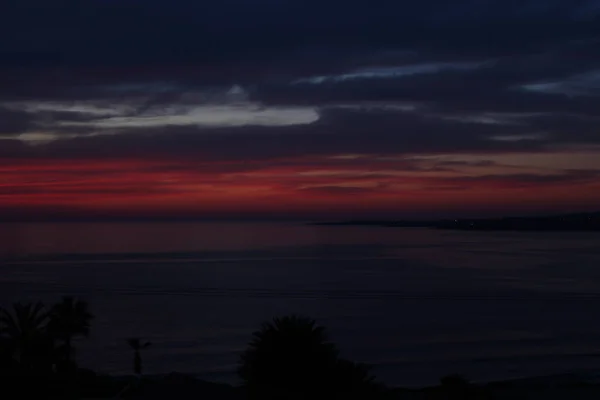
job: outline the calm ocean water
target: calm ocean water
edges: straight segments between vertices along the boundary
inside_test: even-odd
[[[91,338],[78,343],[78,358],[83,366],[110,373],[130,373],[131,355],[124,339],[137,335],[154,343],[144,356],[146,373],[191,372],[205,378],[234,382],[238,356],[261,321],[280,314],[303,313],[328,326],[331,336],[346,357],[370,364],[380,380],[396,385],[421,385],[433,383],[443,374],[462,373],[474,380],[491,380],[519,376],[600,370],[600,233],[480,233],[369,227],[318,227],[286,223],[84,223],[78,224],[5,224],[0,226],[0,305],[39,299],[50,302],[66,294],[87,298],[96,315]]]

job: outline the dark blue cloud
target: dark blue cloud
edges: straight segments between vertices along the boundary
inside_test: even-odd
[[[453,53],[514,53],[552,42],[585,38],[598,33],[598,14],[597,1],[474,1],[462,0],[450,2],[443,0],[401,1],[396,0],[344,1],[337,0],[253,1],[123,1],[106,0],[76,1],[9,0],[0,4],[0,24],[3,36],[12,38],[0,45],[2,63],[29,64],[47,63],[51,64],[102,63],[106,65],[145,62],[202,62],[252,60],[273,60],[302,48],[321,48],[354,49],[417,48]]]
[[[551,146],[600,144],[597,133],[600,102],[595,77],[600,68],[600,2],[588,0],[516,1],[432,0],[410,1],[271,0],[171,1],[101,0],[79,1],[12,0],[0,2],[0,36],[11,40],[0,40],[0,146],[0,157],[109,157],[135,155],[200,155],[212,159],[274,158],[291,155],[355,152],[390,153],[542,151]],[[91,123],[104,117],[66,110],[69,105],[85,102],[131,108],[124,117],[131,118],[146,113],[181,113],[192,105],[221,101],[206,94],[225,91],[238,83],[256,107],[311,107],[322,116],[317,123],[282,127],[248,126],[220,128],[196,126],[133,127],[109,130],[93,127]],[[65,139],[34,147],[6,138],[41,130]],[[44,111],[14,107],[15,103],[60,104]],[[496,140],[492,139],[523,137],[528,140]]]

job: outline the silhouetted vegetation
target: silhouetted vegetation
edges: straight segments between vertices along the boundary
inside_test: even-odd
[[[144,342],[139,338],[131,338],[126,341],[130,347],[134,352],[133,367],[134,373],[138,376],[142,374],[142,367],[141,350],[148,348],[152,344],[149,342]]]
[[[460,375],[455,374],[442,377],[440,381],[441,385],[440,386],[442,398],[450,400],[482,400],[491,398],[488,392],[470,383],[467,379]]]
[[[25,304],[16,303],[10,308],[0,310],[0,394],[3,399],[44,398],[76,399],[81,398],[141,398],[145,399],[186,398],[286,400],[317,399],[479,400],[529,398],[557,398],[597,398],[600,393],[600,386],[578,382],[551,388],[534,383],[506,382],[484,385],[474,385],[460,375],[450,375],[442,378],[438,386],[421,389],[388,388],[378,383],[365,365],[341,358],[337,347],[329,340],[326,330],[312,319],[295,315],[278,318],[262,324],[241,356],[238,373],[244,383],[242,387],[206,382],[189,375],[173,373],[165,376],[142,377],[142,351],[151,345],[138,338],[130,338],[126,342],[133,351],[133,372],[137,375],[136,379],[98,375],[93,371],[77,367],[73,342],[75,338],[89,336],[93,316],[86,302],[65,296],[59,303],[47,308],[41,302]]]
[[[48,308],[40,302],[27,304],[15,303],[9,308],[0,310],[0,358],[3,387],[8,388],[20,398],[42,393],[60,393],[68,398],[74,396],[74,385],[81,373],[78,369],[73,357],[73,338],[79,336],[88,336],[92,315],[89,311],[87,303],[66,296],[61,302]]]
[[[280,318],[275,318],[272,322],[264,323],[260,330],[254,333],[248,348],[241,356],[239,375],[243,380],[250,399],[298,399],[324,397],[322,398],[353,398],[376,395],[379,388],[365,366],[339,358],[338,350],[328,339],[324,328],[311,319],[297,316],[291,316]]]
[[[47,329],[49,318],[49,314],[41,302],[27,304],[15,303],[11,310],[4,309],[0,311],[0,326],[3,342],[6,347],[5,351],[10,355],[18,370],[23,373],[44,374],[52,371],[54,354],[53,339],[48,333]]]
[[[89,311],[88,303],[71,297],[64,297],[61,302],[53,306],[50,312],[50,318],[48,326],[50,335],[61,345],[57,349],[57,368],[64,371],[76,369],[76,365],[73,359],[73,353],[74,351],[72,342],[74,338],[78,336],[87,337],[90,331],[90,326],[93,316]]]

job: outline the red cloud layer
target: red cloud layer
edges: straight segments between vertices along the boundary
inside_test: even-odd
[[[600,203],[600,185],[595,171],[576,171],[545,173],[526,171],[485,163],[444,165],[431,160],[424,161],[342,157],[338,158],[304,158],[275,160],[259,163],[205,163],[200,160],[159,160],[125,159],[117,161],[42,161],[0,164],[0,209],[5,214],[21,212],[62,213],[84,213],[110,215],[194,215],[201,216],[254,215],[258,216],[277,215],[377,214],[444,213],[485,210],[512,211],[557,210],[591,207]]]

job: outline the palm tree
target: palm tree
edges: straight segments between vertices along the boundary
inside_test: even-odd
[[[241,364],[238,371],[240,376],[245,383],[251,397],[262,398],[272,398],[300,394],[313,394],[318,393],[318,388],[324,386],[329,374],[337,361],[338,352],[335,346],[329,342],[324,328],[317,325],[315,321],[309,318],[293,315],[280,318],[275,318],[272,322],[264,323],[259,331],[255,332],[247,350],[241,356]]]
[[[141,376],[142,372],[141,350],[148,348],[152,344],[149,342],[142,343],[142,340],[139,338],[131,338],[127,340],[127,342],[134,352],[134,360],[133,364],[134,368],[134,373],[139,376]]]
[[[10,341],[7,337],[0,337],[0,376],[6,376],[6,373],[17,369],[18,365],[16,361],[13,356],[13,350]]]
[[[328,340],[325,328],[316,324],[315,320],[305,317],[292,315],[281,318],[276,318],[271,322],[264,323],[259,331],[255,332],[247,350],[241,356],[241,362],[238,372],[244,382],[250,399],[269,400],[273,399],[340,398],[350,399],[359,398],[376,399],[382,393],[382,389],[374,380],[366,366],[339,358],[337,347]]]
[[[65,364],[69,369],[72,365],[72,361],[73,349],[72,342],[74,338],[78,336],[87,337],[90,331],[90,324],[93,316],[86,301],[79,300],[65,295],[60,303],[55,304],[52,308],[50,312],[49,330],[53,337],[63,343],[63,352]]]
[[[26,369],[31,369],[46,355],[45,352],[49,352],[51,344],[46,333],[48,314],[42,302],[24,304],[18,303],[13,304],[12,313],[8,310],[4,309],[0,310],[0,328],[3,335],[7,340],[14,353],[13,354],[17,361]]]

